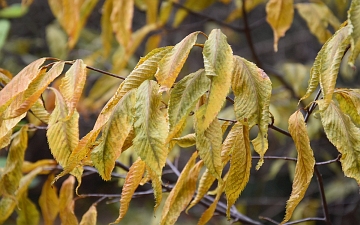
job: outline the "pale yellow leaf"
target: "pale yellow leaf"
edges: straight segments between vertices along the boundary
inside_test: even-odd
[[[57,160],[49,159],[40,159],[42,160],[38,160],[35,162],[24,161],[22,167],[22,173],[26,174],[30,172],[38,167],[43,167],[54,168],[59,164],[55,161]]]
[[[313,176],[315,163],[315,159],[313,153],[313,151],[310,146],[310,142],[309,138],[307,134],[306,125],[302,114],[299,110],[290,116],[289,121],[289,131],[294,141],[298,156],[295,170],[295,174],[292,187],[292,191],[289,199],[286,206],[286,214],[282,222],[282,224],[287,222],[291,217],[296,207],[300,202],[303,198]]]
[[[173,8],[173,6],[172,2],[168,1],[162,1],[161,3],[159,15],[159,25],[162,26],[166,24],[168,20],[171,15],[171,14]],[[178,0],[173,0],[174,2],[178,2]]]
[[[27,193],[26,193],[19,199],[17,211],[18,215],[18,216],[16,220],[16,224],[19,225],[39,224],[40,219],[40,215],[35,204],[27,197]]]
[[[266,4],[267,22],[269,23],[273,30],[274,36],[274,51],[277,52],[278,50],[278,42],[281,37],[285,36],[285,32],[289,29],[292,23],[294,15],[294,4],[293,0],[271,0]]]
[[[80,225],[96,225],[97,223],[97,210],[95,205],[91,205],[87,212],[84,214],[80,222]]]
[[[116,0],[118,1],[113,1],[111,16],[110,18],[111,24],[117,40],[122,46],[127,47],[129,43],[131,40],[132,28],[132,24],[134,9],[134,1],[132,0]]]
[[[0,119],[0,149],[7,146],[10,142],[11,140],[12,130],[26,115],[26,113],[14,118],[6,120]]]
[[[78,221],[74,213],[74,202],[73,197],[74,189],[75,179],[73,176],[69,176],[63,183],[60,190],[59,197],[59,213],[61,221],[63,225],[77,225]]]
[[[106,0],[103,5],[102,7],[101,26],[101,37],[103,49],[103,54],[105,58],[109,56],[112,46],[113,37],[112,28],[112,24],[110,19],[113,5],[113,0]]]
[[[139,185],[140,183],[145,170],[145,162],[140,159],[137,159],[130,168],[125,179],[125,182],[123,186],[120,202],[119,217],[112,223],[119,223],[123,218],[127,212],[131,200],[134,193],[136,189]]]
[[[44,123],[48,123],[50,117],[50,113],[46,110],[43,101],[40,99],[38,99],[31,107],[30,109],[32,114],[38,119],[42,122]]]
[[[42,188],[41,194],[39,198],[39,203],[44,221],[44,225],[50,225],[54,224],[54,222],[59,212],[59,199],[57,194],[57,190],[56,186],[51,186],[51,183],[54,178],[54,174],[52,174],[48,176],[48,177]]]
[[[160,44],[162,39],[162,35],[160,34],[154,34],[150,36],[147,40],[145,49],[145,53],[147,53],[158,47]]]
[[[146,166],[146,171],[149,178],[149,180],[147,180],[147,183],[150,179],[154,191],[155,204],[154,208],[154,212],[155,212],[161,203],[162,199],[162,186],[161,175],[157,175],[149,166]],[[144,181],[143,179],[142,183]]]
[[[196,144],[196,137],[195,133],[190,133],[192,134],[188,134],[184,136],[178,138],[174,138],[171,140],[175,140],[177,145],[178,144],[180,147],[187,148],[193,146]]]
[[[354,123],[357,127],[360,127],[360,89],[345,89],[341,88],[343,89],[336,89],[334,93],[335,98],[339,104],[340,110],[350,116],[350,117]]]
[[[351,1],[351,5],[349,10],[348,13],[348,20],[349,26],[351,26],[352,27],[350,37],[351,35],[350,43],[351,41],[351,54],[349,57],[349,62],[348,62],[350,66],[354,67],[354,63],[360,52],[360,1],[356,0],[352,0],[354,1]]]

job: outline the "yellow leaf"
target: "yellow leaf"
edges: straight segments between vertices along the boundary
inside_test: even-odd
[[[147,40],[145,49],[145,53],[147,53],[156,48],[160,45],[162,39],[162,35],[160,34],[154,34],[150,36]]]
[[[197,39],[199,32],[193,32],[187,36],[180,42],[173,47],[160,61],[158,67],[158,69],[155,76],[161,86],[160,91],[168,91],[173,85],[189,54]]]
[[[63,183],[60,190],[59,197],[59,213],[61,221],[63,225],[74,225],[78,224],[78,221],[74,213],[74,203],[73,196],[75,179],[73,176],[69,176]]]
[[[336,30],[340,27],[340,23],[330,10],[324,3],[318,1],[313,3],[297,3],[295,6],[299,13],[302,18],[306,21],[311,33],[316,36],[320,43],[324,43],[331,37],[331,33],[328,29],[329,24]]]
[[[236,123],[233,127],[224,143],[225,148],[229,148],[230,158],[230,166],[225,186],[225,192],[227,200],[227,217],[230,218],[230,209],[232,205],[234,205],[240,194],[244,189],[249,181],[251,165],[252,162],[249,135],[249,131],[248,127],[240,124]]]
[[[113,0],[106,0],[103,5],[102,7],[101,26],[101,37],[103,50],[103,54],[105,58],[109,55],[111,50],[113,37],[112,28],[112,24],[110,18],[113,5]]]
[[[66,73],[64,78],[62,79],[60,87],[60,91],[63,96],[65,102],[67,106],[68,112],[68,114],[65,120],[70,118],[75,111],[76,109],[77,104],[80,98],[85,84],[86,78],[86,66],[81,59],[77,59],[74,63],[69,69]]]
[[[343,57],[345,51],[350,43],[349,32],[350,26],[345,26],[340,29],[324,44],[322,48],[319,52],[311,69],[310,76],[309,85],[306,93],[300,100],[306,99],[317,87],[319,83],[323,94],[324,95],[325,103],[329,104],[332,98],[341,61]]]
[[[168,134],[168,124],[165,117],[160,109],[161,99],[161,93],[159,93],[159,88],[157,82],[147,80],[142,83],[138,89],[136,94],[135,117],[135,121],[134,126],[136,135],[133,141],[133,146],[139,156],[157,175],[161,175],[166,159],[167,153],[165,143],[166,138]]]
[[[12,130],[26,115],[26,113],[14,118],[6,120],[0,119],[0,149],[7,146],[10,142],[11,140]]]
[[[349,26],[353,27],[352,28],[350,36],[351,36],[350,43],[351,41],[351,53],[349,57],[349,62],[348,62],[353,68],[356,59],[359,54],[360,50],[360,15],[359,17],[360,9],[360,1],[356,0],[352,1],[351,0],[351,5],[349,10],[348,13],[348,20]]]
[[[232,87],[235,97],[234,107],[236,119],[241,123],[248,126],[250,128],[257,124],[259,128],[258,136],[252,141],[255,151],[259,154],[261,158],[258,163],[257,169],[263,164],[263,157],[268,147],[267,135],[269,118],[269,109],[272,86],[270,79],[263,70],[259,68],[254,64],[238,56],[234,56],[234,68],[232,80]]]
[[[191,111],[198,100],[209,88],[210,84],[210,79],[207,78],[203,69],[201,69],[194,73],[188,75],[175,84],[174,88],[171,90],[169,104],[169,110],[168,108],[169,115],[170,133],[168,137],[168,141],[172,138],[178,133],[185,122]]]
[[[190,9],[195,12],[199,12],[205,9],[217,1],[215,0],[208,0],[204,1],[192,0],[186,0],[183,4],[185,7]],[[178,27],[181,23],[186,17],[188,15],[188,11],[180,8],[175,15],[175,16],[172,27]]]
[[[193,146],[196,144],[196,137],[195,133],[190,133],[192,134],[188,134],[182,137],[176,138],[171,139],[174,140],[175,140],[177,145],[178,144],[180,147],[187,148]]]
[[[92,205],[88,210],[83,216],[80,222],[80,225],[96,225],[97,219],[97,210],[95,205]]]
[[[335,98],[339,104],[340,110],[350,116],[350,117],[357,127],[360,127],[360,89],[336,89],[334,93]]]
[[[234,21],[236,19],[243,17],[242,7],[243,7],[242,1],[239,1],[234,4],[236,4],[236,8],[229,14],[225,21],[225,22],[230,23]],[[253,0],[251,1],[247,1],[245,5],[246,9],[246,12],[250,12],[251,11],[260,4],[264,3],[266,1],[264,0]]]
[[[59,92],[53,88],[49,88],[55,93],[56,99],[56,105],[53,111],[50,116],[47,133],[46,133],[48,140],[49,146],[54,157],[59,163],[61,166],[66,167],[68,159],[72,151],[77,147],[78,143],[79,136],[79,132],[78,123],[79,115],[76,110],[68,120],[63,120],[69,115],[67,107],[63,98]]]
[[[340,161],[341,161],[342,169],[347,177],[354,178],[357,182],[360,186],[360,155],[359,151],[360,147],[360,128],[355,126],[348,115],[344,114],[336,104],[332,100],[329,104],[324,101],[326,100],[317,100],[320,110],[321,119],[326,135],[329,140],[337,149],[342,155]]]
[[[140,183],[145,170],[145,162],[138,158],[133,164],[130,168],[125,179],[125,182],[123,186],[120,202],[121,206],[120,205],[119,216],[113,223],[118,223],[122,220],[126,213],[129,207],[129,204],[136,189],[139,185]]]
[[[22,176],[22,166],[24,159],[25,151],[27,147],[28,143],[28,136],[27,132],[28,130],[28,126],[23,126],[20,131],[16,135],[16,137],[14,138],[10,147],[9,153],[6,160],[6,164],[1,174],[0,181],[0,195],[8,196],[9,195],[13,196],[18,189],[20,180]]]
[[[49,168],[53,167],[53,168],[57,166],[58,165],[56,161],[52,159],[44,159],[34,162],[24,161],[22,167],[22,173],[26,174],[38,167],[49,167]]]
[[[16,220],[16,224],[19,225],[39,224],[40,216],[36,206],[27,196],[27,193],[25,193],[19,200],[18,204],[18,208],[17,210],[18,216]]]
[[[57,190],[56,186],[51,186],[51,183],[54,178],[54,174],[52,174],[48,176],[48,177],[42,188],[41,194],[39,198],[39,204],[41,209],[44,222],[45,225],[53,225],[59,211],[59,199],[57,194]]]
[[[132,0],[116,0],[118,1],[113,1],[113,3],[111,15],[110,20],[117,40],[123,47],[127,47],[129,43],[131,40],[132,28],[132,24],[134,8],[134,1]]]
[[[42,100],[40,99],[38,99],[31,107],[30,109],[32,114],[38,119],[42,122],[48,124],[49,119],[50,115],[48,111],[46,110]]]
[[[159,17],[159,25],[162,26],[166,24],[171,14],[173,7],[173,6],[172,2],[168,1],[162,1],[161,3]],[[173,0],[173,2],[178,2],[178,0]]]
[[[4,111],[13,99],[19,94],[27,89],[29,85],[35,78],[43,73],[43,68],[39,68],[44,62],[47,58],[42,58],[33,62],[27,66],[22,70],[12,79],[10,83],[5,86],[0,92],[0,114]]]
[[[162,199],[162,187],[161,174],[160,176],[155,173],[149,166],[146,166],[146,171],[151,181],[152,186],[154,191],[155,202],[154,211],[158,208],[161,203]],[[143,179],[142,183],[144,181]],[[147,183],[149,181],[148,179]]]
[[[294,15],[294,5],[293,0],[270,0],[267,4],[266,6],[267,18],[266,18],[268,23],[269,23],[273,30],[274,36],[274,51],[277,52],[278,50],[278,42],[281,37],[285,36],[285,32],[289,29],[292,23]]]
[[[200,111],[197,111],[196,116],[195,133],[196,131],[196,146],[199,152],[200,158],[204,160],[204,163],[206,167],[212,174],[214,176],[219,180],[221,180],[222,165],[221,158],[221,154],[222,134],[221,125],[216,117],[207,129],[203,132],[198,129],[198,117],[202,118],[204,109]]]
[[[147,0],[145,1],[146,7],[146,18],[147,24],[152,24],[157,22],[158,11],[159,1],[160,0]]]
[[[282,222],[282,224],[286,223],[291,217],[296,207],[300,202],[303,198],[313,176],[314,171],[315,161],[313,154],[313,151],[310,146],[310,142],[309,138],[307,134],[306,125],[302,114],[299,110],[290,116],[289,121],[289,131],[294,141],[298,156],[295,170],[295,174],[291,194],[286,206],[286,214]]]
[[[93,162],[99,173],[104,180],[111,180],[111,173],[115,165],[115,160],[119,157],[121,153],[122,147],[126,139],[132,128],[134,119],[133,116],[134,112],[135,98],[135,90],[132,90],[125,95],[118,103],[113,110],[113,112],[103,130],[100,144],[94,148],[94,149],[91,153],[91,158]]]
[[[198,128],[203,131],[204,131],[217,116],[225,101],[231,85],[231,76],[233,68],[233,59],[232,50],[226,40],[226,37],[220,30],[216,29],[211,31],[208,40],[204,43],[203,55],[205,71],[206,75],[211,79],[211,86],[209,92],[208,101],[201,107],[205,107],[205,111],[201,118],[198,122]]]
[[[166,224],[167,225],[175,224],[176,221],[182,211],[184,210],[191,200],[195,191],[196,187],[196,183],[199,172],[202,166],[202,161],[199,161],[195,166],[195,162],[198,154],[195,151],[183,169],[175,185],[166,200],[162,213],[161,220],[160,224],[162,225]]]

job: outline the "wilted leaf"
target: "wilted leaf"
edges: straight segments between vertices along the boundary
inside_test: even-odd
[[[94,164],[101,176],[105,180],[111,180],[111,173],[115,165],[115,160],[119,157],[121,153],[122,147],[126,139],[132,128],[133,124],[134,118],[133,119],[135,100],[135,90],[132,90],[125,95],[118,103],[113,110],[113,112],[104,128],[101,141],[99,145],[95,147],[91,153],[91,157]]]
[[[337,149],[342,155],[340,161],[341,161],[342,169],[347,177],[354,178],[357,182],[360,186],[360,151],[359,153],[360,145],[360,128],[356,127],[349,117],[349,116],[343,113],[336,104],[332,100],[329,104],[324,101],[326,100],[318,100],[317,103],[319,104],[321,119],[326,135],[330,141]]]
[[[211,82],[211,86],[209,92],[208,101],[201,107],[205,107],[205,111],[201,118],[198,122],[198,129],[202,131],[202,132],[206,130],[212,121],[216,118],[218,113],[222,107],[225,101],[231,85],[231,76],[233,68],[233,59],[232,50],[226,40],[226,37],[220,30],[216,29],[211,31],[208,40],[204,43],[203,55],[205,70],[206,75],[210,78]]]
[[[351,38],[350,40],[351,44],[351,54],[349,57],[349,62],[348,62],[353,68],[356,59],[359,54],[360,50],[360,1],[356,0],[352,0],[354,1],[351,1],[351,5],[349,10],[348,13],[348,22],[350,27],[351,25],[352,29],[350,34]]]
[[[185,37],[182,41],[175,45],[160,61],[158,65],[158,69],[155,76],[161,86],[160,91],[168,91],[173,85],[189,54],[197,39],[199,32],[194,32]]]
[[[246,186],[249,180],[252,160],[251,157],[251,153],[249,135],[249,131],[248,127],[238,123],[236,123],[231,130],[226,140],[223,145],[223,149],[225,148],[229,148],[230,160],[230,166],[227,179],[225,186],[225,192],[227,200],[227,217],[230,218],[230,210],[231,206],[235,203],[239,196]]]
[[[125,179],[125,183],[124,183],[121,196],[120,203],[119,217],[112,223],[119,223],[123,218],[128,210],[129,204],[136,189],[139,185],[145,170],[145,162],[140,159],[137,159],[130,168]]]
[[[315,159],[313,155],[313,151],[310,146],[310,142],[309,138],[307,134],[306,125],[302,114],[299,110],[290,116],[289,121],[289,131],[294,141],[298,155],[295,171],[294,181],[292,187],[292,192],[286,206],[286,214],[282,222],[282,224],[288,221],[291,217],[296,207],[300,202],[303,198],[313,176],[315,163]]]
[[[358,128],[360,125],[360,89],[336,89],[334,93],[335,98],[339,104],[340,110],[346,114],[349,115],[352,120],[352,121]]]
[[[198,162],[195,166],[195,162],[198,154],[195,151],[183,169],[175,185],[168,196],[163,209],[160,224],[164,224],[169,225],[174,224],[182,211],[184,210],[191,200],[195,191],[197,178],[202,165],[202,161]]]
[[[26,193],[19,199],[18,206],[18,211],[17,209],[18,216],[16,220],[16,224],[19,225],[39,224],[40,216],[36,206],[27,196],[27,193]]]
[[[74,189],[75,179],[73,176],[69,176],[63,183],[60,190],[59,197],[59,213],[61,221],[63,225],[74,225],[78,224],[78,220],[74,214],[74,204],[73,195]]]
[[[58,213],[59,213],[59,199],[57,193],[57,189],[55,186],[51,186],[51,183],[54,178],[54,174],[52,174],[48,176],[48,177],[42,188],[41,194],[39,198],[39,204],[41,209],[44,222],[45,225],[52,225],[54,222]]]
[[[160,109],[161,99],[161,93],[159,93],[159,87],[156,82],[147,80],[143,82],[138,89],[136,94],[135,117],[135,121],[134,126],[136,135],[133,141],[133,146],[139,156],[157,175],[161,175],[162,169],[165,164],[167,153],[165,143],[166,138],[168,134],[168,124],[165,117]]]
[[[132,28],[132,24],[134,9],[134,1],[132,0],[119,0],[117,1],[113,1],[112,10],[110,20],[117,40],[122,46],[126,48],[131,40]]]
[[[267,3],[266,7],[267,17],[267,21],[271,26],[273,30],[274,36],[274,51],[277,52],[278,50],[278,42],[281,37],[285,36],[285,32],[289,29],[292,23],[294,15],[294,9],[293,0],[271,0]]]
[[[257,168],[262,165],[263,161],[262,157],[263,157],[268,147],[267,135],[269,118],[269,109],[272,86],[270,79],[263,70],[259,68],[254,64],[238,56],[234,56],[234,68],[232,80],[232,87],[235,97],[234,107],[236,119],[241,123],[248,126],[250,128],[257,124],[259,128],[258,136],[252,141],[255,151],[259,154],[261,158],[258,163]]]
[[[87,212],[84,214],[80,222],[80,225],[96,225],[97,219],[97,210],[95,205],[91,205]]]

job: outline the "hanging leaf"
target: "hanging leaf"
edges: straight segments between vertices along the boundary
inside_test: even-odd
[[[206,75],[210,78],[211,82],[211,86],[209,92],[208,101],[201,107],[205,107],[205,111],[202,116],[201,120],[198,121],[198,129],[202,131],[202,132],[206,130],[212,121],[216,118],[218,113],[222,107],[225,101],[231,85],[231,75],[233,68],[232,50],[226,40],[226,36],[218,29],[211,30],[208,40],[204,43],[203,55],[205,70]]]
[[[268,23],[269,23],[273,30],[274,36],[274,51],[277,52],[278,50],[278,42],[281,37],[285,36],[285,32],[289,29],[292,23],[294,15],[294,5],[293,0],[271,0],[267,3],[266,8],[267,17],[266,19]]]
[[[145,162],[138,158],[133,164],[130,168],[125,179],[125,182],[123,186],[120,202],[121,206],[120,205],[119,216],[112,224],[117,223],[118,223],[122,220],[126,213],[129,207],[129,204],[136,189],[139,185],[145,170]]]
[[[147,182],[151,180],[152,187],[154,192],[155,201],[154,212],[155,212],[160,205],[162,200],[162,187],[161,174],[160,176],[155,173],[149,166],[146,166],[146,171],[150,179]]]
[[[190,133],[192,134],[188,134],[182,137],[176,138],[171,139],[174,140],[175,140],[178,145],[183,148],[187,148],[195,145],[196,143],[196,137],[195,133]]]
[[[30,109],[32,114],[38,119],[42,122],[48,124],[49,118],[50,118],[50,114],[45,108],[43,101],[40,99],[38,99],[31,107]]]
[[[104,57],[108,57],[110,53],[112,47],[113,35],[112,24],[110,18],[113,5],[113,0],[106,0],[103,5],[102,7],[101,26],[101,37]]]
[[[97,210],[95,205],[91,205],[87,212],[84,214],[80,222],[80,225],[96,225],[97,219]]]
[[[51,186],[51,183],[54,178],[54,174],[51,174],[47,179],[42,188],[41,194],[39,198],[39,204],[41,209],[44,222],[45,225],[50,225],[54,224],[54,222],[59,212],[59,199],[57,193],[57,189],[55,186]]]
[[[334,93],[335,98],[339,104],[339,106],[340,110],[346,114],[351,118],[353,123],[358,127],[360,127],[360,89],[336,89]]]
[[[125,95],[118,103],[113,110],[113,112],[104,128],[101,141],[99,145],[95,147],[91,154],[91,158],[93,162],[99,173],[104,180],[110,180],[112,171],[115,166],[116,159],[120,156],[123,145],[132,128],[134,119],[133,116],[134,112],[135,98],[135,90],[132,90]]]
[[[360,1],[354,0],[355,1],[351,1],[351,5],[349,10],[348,13],[348,22],[352,29],[350,32],[351,40],[350,38],[351,46],[351,53],[349,57],[349,61],[348,62],[350,66],[354,67],[355,61],[359,54],[360,50],[360,15],[359,17],[360,9]]]
[[[170,133],[168,137],[168,141],[172,138],[178,133],[185,122],[191,111],[198,100],[209,88],[210,84],[210,80],[205,76],[205,72],[201,69],[194,73],[188,75],[182,79],[175,85],[170,94],[169,107],[168,111],[169,115]]]
[[[86,78],[86,66],[81,59],[77,59],[66,73],[64,78],[62,79],[60,87],[60,91],[62,95],[67,106],[68,112],[68,114],[65,120],[69,119],[75,111],[78,102],[80,98],[85,84]]]
[[[229,148],[230,160],[230,166],[227,179],[225,186],[225,192],[227,200],[227,217],[230,218],[230,209],[232,205],[234,205],[240,194],[244,189],[249,181],[251,165],[252,162],[249,135],[249,131],[248,127],[238,123],[236,123],[231,130],[226,140],[223,145],[223,149],[225,148]]]
[[[187,36],[180,42],[173,47],[159,62],[158,69],[155,76],[161,86],[160,91],[168,91],[173,85],[189,54],[197,39],[199,32],[193,32]]]
[[[73,196],[75,179],[73,176],[69,176],[63,183],[60,190],[59,197],[59,213],[62,224],[74,225],[79,223],[74,213],[74,203]]]
[[[147,24],[153,24],[157,22],[158,12],[159,0],[147,0],[145,1],[146,7],[146,18]]]
[[[323,2],[318,1],[316,2],[304,3],[300,3],[294,4],[299,13],[302,18],[306,21],[311,33],[315,35],[320,43],[324,43],[331,37],[331,33],[328,29],[330,23],[333,28],[335,30],[339,29],[340,23],[335,15],[331,11]]]
[[[159,93],[159,88],[157,82],[147,80],[142,83],[138,89],[136,94],[135,117],[135,121],[134,126],[136,135],[133,141],[133,146],[139,156],[157,175],[161,175],[166,159],[167,153],[165,143],[166,138],[168,134],[167,128],[168,126],[166,119],[160,110],[161,98],[161,93]]]
[[[26,115],[26,113],[14,118],[6,120],[0,119],[0,149],[7,146],[10,142],[11,140],[12,130]],[[8,110],[7,112],[9,112]]]
[[[18,216],[16,220],[16,224],[19,225],[39,224],[40,216],[40,215],[35,204],[27,197],[27,193],[25,193],[19,200],[17,212],[18,214]]]
[[[131,40],[132,29],[132,25],[134,9],[134,1],[132,0],[120,0],[118,1],[113,1],[113,3],[111,15],[110,20],[117,40],[123,47],[127,47],[129,43]]]
[[[315,159],[313,153],[313,151],[310,146],[310,142],[309,138],[307,134],[306,125],[302,114],[299,110],[290,116],[289,121],[289,131],[294,141],[298,156],[295,170],[295,174],[291,194],[286,206],[286,214],[282,222],[282,224],[286,223],[291,217],[296,207],[300,202],[303,198],[313,176],[315,163]]]
[[[342,155],[340,161],[342,165],[342,169],[347,177],[354,178],[357,182],[360,186],[360,164],[359,160],[360,156],[359,150],[360,146],[360,128],[356,127],[349,117],[349,116],[343,113],[336,104],[332,100],[329,104],[324,100],[317,100],[320,110],[321,120],[327,137],[330,141],[337,149]]]
[[[257,124],[259,128],[258,136],[252,141],[255,150],[261,157],[257,165],[257,169],[263,164],[263,157],[268,147],[267,133],[268,129],[270,100],[272,88],[272,84],[269,78],[263,70],[259,68],[254,64],[238,56],[234,56],[234,68],[232,80],[232,87],[235,97],[234,107],[236,119],[241,123],[248,126],[250,128]]]
[[[195,191],[198,174],[202,166],[202,161],[199,161],[195,166],[195,162],[198,155],[197,152],[194,152],[183,169],[175,185],[171,191],[164,205],[162,213],[161,220],[160,224],[162,225],[166,224],[167,225],[175,224],[176,221],[182,211],[184,210],[191,200]]]
[[[309,85],[306,93],[300,100],[306,99],[316,88],[319,82],[326,103],[329,104],[332,98],[341,61],[344,54],[350,42],[349,35],[349,26],[345,26],[340,29],[324,44],[322,48],[319,52],[316,58],[310,73]]]

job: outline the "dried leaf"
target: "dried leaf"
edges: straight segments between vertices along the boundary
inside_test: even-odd
[[[10,142],[11,140],[12,130],[26,115],[26,113],[14,118],[6,120],[0,119],[0,149],[7,146]]]
[[[44,222],[45,225],[50,225],[54,224],[54,222],[59,212],[59,199],[57,193],[57,189],[55,186],[51,186],[51,183],[54,178],[54,174],[52,174],[48,176],[48,177],[42,188],[41,194],[39,198],[39,204],[41,209]]]
[[[74,225],[78,224],[78,221],[74,213],[74,204],[73,195],[74,189],[75,179],[73,176],[69,176],[63,183],[60,190],[59,197],[59,213],[61,221],[63,225]]]

